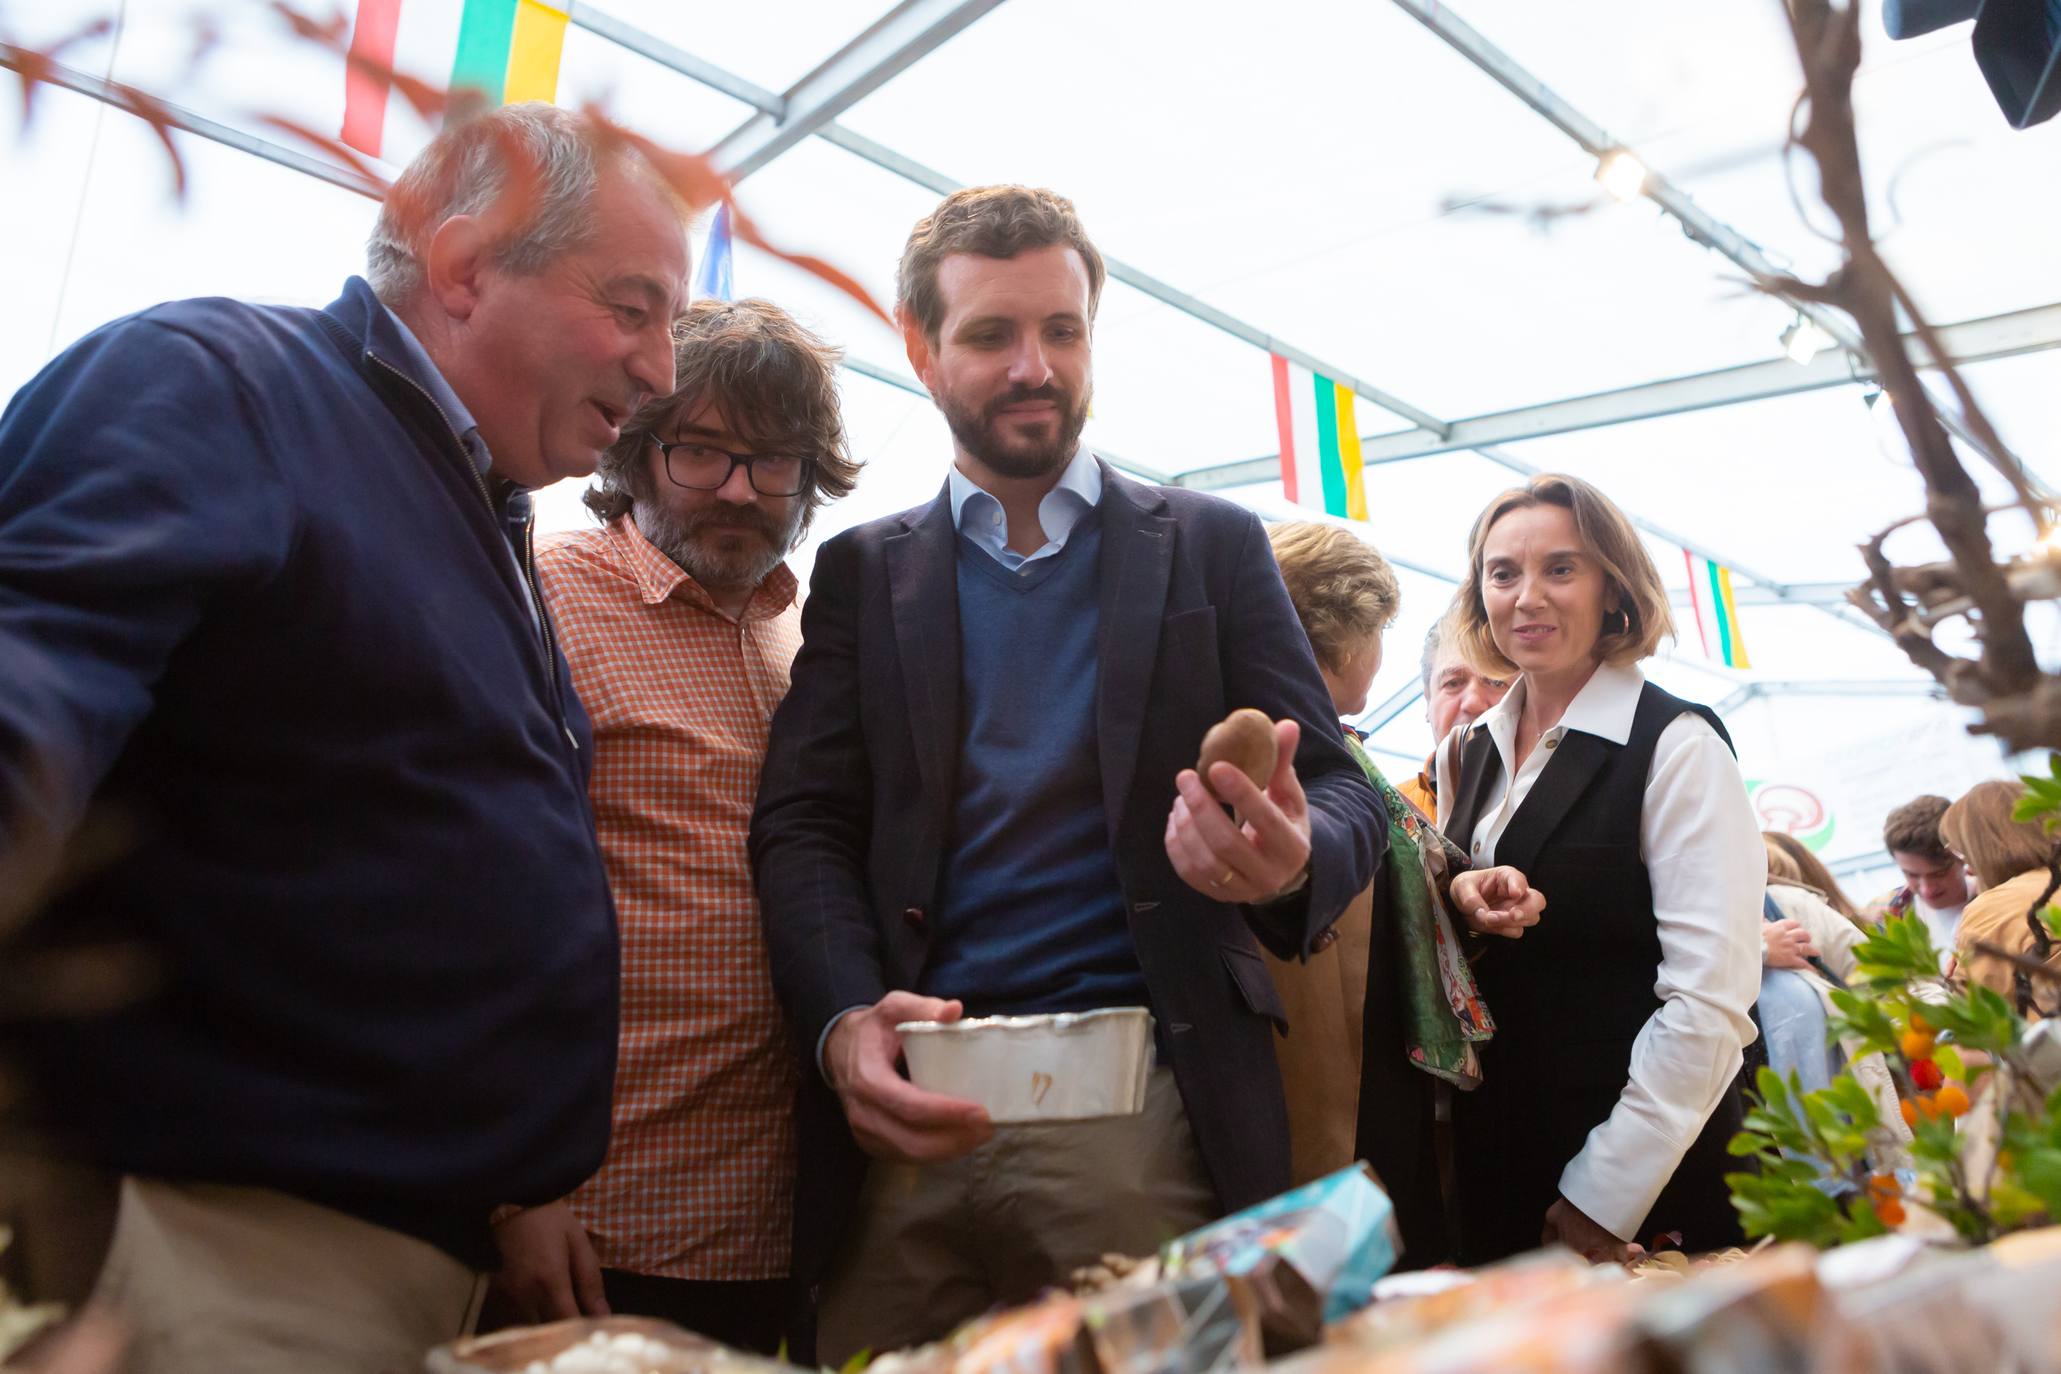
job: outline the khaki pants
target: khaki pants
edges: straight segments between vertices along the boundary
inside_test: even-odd
[[[480,1282],[474,1271],[425,1242],[281,1193],[257,1188],[172,1183],[131,1177],[124,1179],[115,1233],[96,1296],[124,1322],[129,1336],[123,1374],[414,1374],[429,1347],[462,1335]]]
[[[860,1350],[883,1352],[933,1340],[994,1305],[1021,1303],[1107,1253],[1149,1256],[1164,1242],[1217,1218],[1221,1210],[1196,1149],[1170,1068],[1153,1072],[1144,1109],[1137,1115],[1082,1121],[998,1126],[994,1137],[966,1158],[935,1165],[872,1164],[849,1236],[825,1282],[818,1318],[818,1358],[835,1369]]]

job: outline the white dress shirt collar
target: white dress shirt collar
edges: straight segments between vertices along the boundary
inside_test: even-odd
[[[1056,486],[1041,499],[1038,511],[1039,524],[1046,536],[1046,543],[1028,556],[1010,551],[1007,516],[999,500],[968,478],[955,464],[948,473],[948,488],[955,528],[1013,571],[1030,562],[1058,554],[1080,518],[1099,504],[1103,486],[1101,470],[1091,450],[1082,444],[1065,467]]]
[[[1621,745],[1628,741],[1645,680],[1637,668],[1600,664],[1557,722],[1549,724],[1540,738],[1557,740],[1572,729]],[[1502,700],[1481,717],[1476,728],[1488,728],[1508,775],[1514,772],[1515,737],[1527,694],[1527,680],[1521,675]]]

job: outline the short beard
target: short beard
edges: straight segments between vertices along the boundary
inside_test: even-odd
[[[681,516],[641,494],[635,497],[631,515],[641,536],[706,589],[754,589],[778,566],[795,543],[806,508],[805,501],[797,499],[784,526],[755,506],[738,506],[720,503]],[[757,530],[766,540],[762,549],[732,552],[717,547],[714,534],[725,527]]]
[[[1075,406],[1067,408],[1067,393],[1053,385],[1036,388],[1014,388],[991,400],[977,412],[961,405],[948,395],[938,399],[952,435],[962,451],[997,474],[1012,479],[1032,479],[1047,476],[1060,469],[1074,456],[1090,408],[1092,386],[1083,392]],[[1035,400],[1051,400],[1059,406],[1059,422],[1052,442],[1029,449],[1007,446],[997,431],[997,415],[1004,406]]]

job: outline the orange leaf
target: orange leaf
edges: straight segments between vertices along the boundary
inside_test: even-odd
[[[895,327],[892,318],[861,284],[840,269],[813,255],[793,253],[779,248],[767,241],[752,222],[731,202],[732,229],[744,241],[825,281],[856,301],[890,328]]]
[[[184,202],[188,187],[188,180],[183,160],[171,135],[174,127],[172,115],[161,101],[136,88],[125,85],[114,85],[114,89],[120,98],[120,108],[124,108],[149,125],[164,147],[172,167],[175,199]]]
[[[390,190],[389,182],[357,151],[337,138],[319,133],[297,122],[282,116],[266,114],[256,116],[257,121],[310,145],[344,163],[355,173],[366,180],[383,195]]]

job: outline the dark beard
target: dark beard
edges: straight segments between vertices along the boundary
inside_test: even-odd
[[[652,501],[637,499],[632,514],[640,535],[705,588],[732,589],[758,586],[780,563],[794,543],[806,505],[797,499],[784,526],[757,506],[713,505],[682,517]],[[763,547],[733,552],[716,547],[714,535],[725,528],[755,530],[764,537]]]
[[[963,452],[1000,476],[1017,479],[1041,478],[1061,469],[1074,456],[1090,407],[1092,388],[1084,391],[1075,407],[1067,407],[1068,394],[1054,385],[1037,388],[1017,388],[992,399],[977,412],[944,397],[940,406],[955,440]],[[1059,406],[1059,421],[1052,441],[1029,448],[1007,446],[997,431],[997,417],[1003,406],[1037,400],[1051,400]]]

